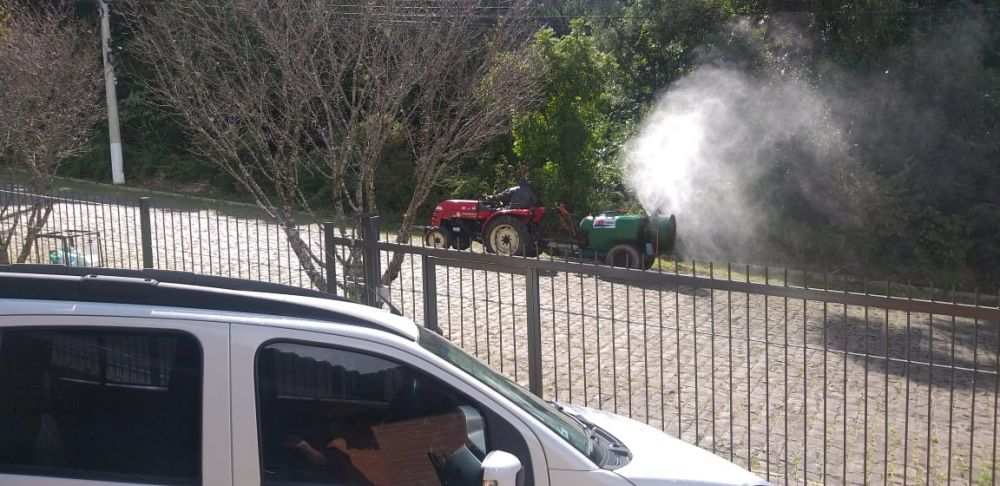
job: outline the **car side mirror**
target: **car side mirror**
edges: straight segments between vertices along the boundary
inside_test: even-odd
[[[523,482],[522,466],[518,458],[512,454],[502,451],[493,451],[488,454],[482,463],[483,475],[482,486],[520,486]]]

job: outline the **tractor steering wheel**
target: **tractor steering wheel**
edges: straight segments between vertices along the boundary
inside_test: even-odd
[[[487,206],[491,208],[496,208],[500,206],[499,202],[495,196],[491,195],[483,195],[480,200],[480,204]]]

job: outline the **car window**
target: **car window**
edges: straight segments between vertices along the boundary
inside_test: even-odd
[[[491,414],[442,382],[399,362],[354,351],[292,343],[271,343],[262,348],[257,357],[257,385],[263,480],[265,484],[321,483],[326,484],[476,484],[482,458],[498,442],[492,436],[495,430],[509,440],[502,426],[494,428]]]
[[[198,484],[201,476],[201,407],[202,351],[194,336],[169,331],[116,330],[34,329],[0,331],[0,469],[5,473],[159,484]]]
[[[450,363],[489,387],[538,420],[583,454],[593,458],[591,443],[587,432],[573,419],[523,388],[495,371],[478,359],[465,352],[434,332],[421,327],[418,343],[425,349]]]

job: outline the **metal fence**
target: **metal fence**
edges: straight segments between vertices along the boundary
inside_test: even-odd
[[[369,303],[390,302],[397,310],[441,334],[539,395],[627,415],[730,459],[777,483],[995,484],[1000,397],[1000,295],[894,283],[746,265],[661,261],[650,271],[618,269],[573,259],[505,257],[483,253],[477,245],[465,252],[427,248],[378,232],[370,218],[359,233],[343,234],[332,225],[302,225],[298,230],[321,261],[335,291]],[[71,194],[50,198],[54,211],[44,231],[99,231],[104,266],[131,268],[146,266],[310,286],[278,227],[244,210],[169,208],[143,202]],[[399,278],[369,294],[359,283],[375,282],[396,253],[403,257]],[[21,207],[41,199],[10,188],[0,193],[4,205]],[[31,257],[46,262],[52,249],[39,242]]]

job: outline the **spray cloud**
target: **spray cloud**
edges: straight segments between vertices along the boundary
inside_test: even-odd
[[[645,210],[676,214],[680,249],[684,256],[739,261],[789,262],[814,260],[808,240],[827,227],[877,232],[869,220],[870,213],[881,204],[872,167],[880,167],[883,150],[894,150],[898,160],[928,160],[926,146],[944,147],[945,156],[963,156],[945,145],[940,114],[956,103],[939,93],[976,93],[961,71],[980,62],[984,35],[981,18],[972,14],[946,23],[936,32],[886,55],[884,67],[868,73],[825,72],[808,83],[793,55],[779,56],[769,74],[753,76],[726,63],[707,62],[676,82],[662,95],[626,148],[624,164],[630,187]],[[789,37],[778,41],[788,52],[801,54],[812,48],[792,27],[778,25]],[[732,25],[735,36],[746,32],[746,25]],[[950,52],[945,58],[927,53]],[[797,255],[779,253],[799,250]]]
[[[745,258],[759,242],[759,231],[767,215],[748,191],[768,189],[761,186],[770,172],[790,156],[819,170],[814,176],[829,176],[830,158],[846,159],[847,147],[840,129],[832,123],[828,107],[822,98],[802,82],[794,80],[764,82],[752,79],[734,70],[721,67],[701,67],[679,81],[663,96],[628,149],[627,170],[631,187],[646,210],[677,214],[687,252],[701,256]]]

